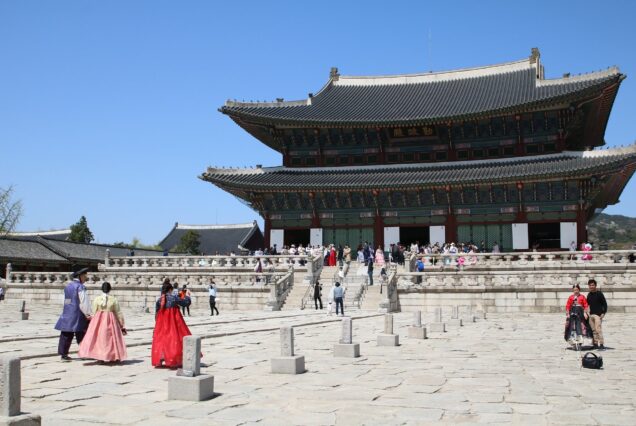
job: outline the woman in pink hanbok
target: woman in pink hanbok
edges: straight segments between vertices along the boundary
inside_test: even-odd
[[[379,246],[376,251],[375,254],[375,263],[381,266],[383,266],[385,263],[385,256],[384,251],[383,251],[381,246]]]
[[[92,306],[94,314],[90,322],[85,336],[80,345],[79,354],[80,358],[90,358],[106,362],[124,361],[127,357],[126,347],[123,336],[127,334],[124,323],[124,319],[120,309],[119,303],[115,297],[109,295],[112,286],[107,282],[102,283],[103,294],[95,298]]]

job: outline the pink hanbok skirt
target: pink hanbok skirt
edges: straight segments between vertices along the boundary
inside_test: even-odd
[[[102,311],[98,311],[91,320],[87,331],[79,347],[79,356],[83,358],[89,358],[108,362],[125,360],[127,357],[126,347],[121,328],[116,316],[113,312]]]

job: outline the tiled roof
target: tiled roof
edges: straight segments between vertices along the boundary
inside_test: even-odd
[[[36,241],[24,240],[20,240],[9,238],[0,238],[0,258],[9,262],[14,261],[46,262],[65,263],[69,263],[65,258],[57,254]]]
[[[340,167],[298,168],[279,167],[247,169],[225,169],[209,168],[200,178],[227,190],[238,189],[243,191],[256,190],[274,191],[325,190],[351,190],[386,188],[399,188],[452,184],[474,184],[488,182],[515,182],[519,180],[554,178],[562,176],[579,176],[607,171],[618,170],[628,164],[636,164],[636,143],[626,148],[579,152],[568,151],[557,154],[504,159],[433,163]]]
[[[48,239],[52,239],[65,241],[70,237],[71,233],[71,229],[64,229],[60,230],[39,231],[29,232],[12,232],[6,235],[17,239],[30,240],[34,240],[38,237],[44,237]]]
[[[200,245],[199,250],[203,253],[210,255],[217,253],[224,254],[233,251],[237,252],[240,246],[252,250],[263,247],[263,236],[258,224],[254,221],[253,223],[224,225],[187,225],[177,224],[170,232],[159,244],[162,247],[169,250],[177,246],[187,231],[192,230],[198,233]],[[254,243],[255,247],[246,247]]]
[[[478,68],[446,72],[378,77],[351,77],[334,74],[320,92],[304,101],[278,102],[247,102],[227,101],[220,111],[228,115],[242,119],[269,123],[338,125],[347,123],[368,124],[434,123],[455,119],[468,119],[487,114],[500,114],[543,106],[570,102],[588,97],[600,89],[621,81],[624,77],[615,66],[603,71],[555,79],[543,79],[543,69],[536,56],[525,60]]]
[[[106,254],[106,250],[109,250],[111,256],[127,256],[131,249],[116,247],[110,245],[106,245],[89,243],[90,244],[67,241],[62,241],[40,237],[39,241],[44,245],[59,254],[74,261],[90,261],[103,262]],[[162,251],[153,250],[135,249],[135,255],[157,256],[162,254]]]

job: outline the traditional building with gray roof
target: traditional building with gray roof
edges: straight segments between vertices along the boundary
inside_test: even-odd
[[[201,253],[208,255],[236,253],[253,251],[264,248],[264,237],[256,221],[248,223],[242,224],[208,225],[186,225],[177,223],[164,239],[158,244],[166,250],[173,250],[180,242],[183,236],[189,231],[195,231],[198,235],[200,244],[199,249]]]
[[[546,78],[538,49],[532,49],[529,58],[507,63],[453,71],[393,76],[342,76],[334,67],[324,88],[301,101],[251,102],[228,101],[220,110],[264,144],[282,153],[282,166],[245,169],[208,168],[200,177],[245,201],[264,218],[266,244],[329,243],[356,245],[365,240],[385,247],[392,243],[463,241],[498,245],[508,250],[568,248],[587,239],[585,223],[605,207],[618,202],[621,192],[636,168],[636,147],[601,149],[610,112],[619,87],[625,77],[617,67],[573,76],[568,73],[559,78]]]

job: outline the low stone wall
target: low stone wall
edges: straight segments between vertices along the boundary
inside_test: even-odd
[[[530,272],[502,271],[483,273],[460,272],[450,273],[437,272],[413,273],[401,273],[398,278],[398,287],[399,309],[403,311],[414,311],[419,310],[433,312],[435,308],[440,307],[449,309],[453,306],[472,306],[475,310],[489,312],[526,312],[539,313],[564,312],[567,299],[571,293],[571,287],[576,283],[580,284],[583,294],[587,294],[587,282],[590,277],[596,279],[607,300],[610,312],[636,312],[636,271],[614,270],[580,270],[575,272],[569,271],[534,271]],[[421,283],[417,284],[419,278]]]
[[[112,286],[111,294],[116,297],[122,306],[141,309],[146,306],[153,310],[161,289],[161,284],[164,278],[170,278],[173,283],[187,284],[192,296],[191,309],[209,309],[208,286],[212,278],[216,282],[218,294],[217,308],[227,310],[253,310],[276,309],[284,300],[293,283],[294,272],[283,273],[210,273],[206,274],[181,272],[173,274],[118,272],[91,273],[86,284],[91,297],[101,294],[101,282],[108,281]],[[32,303],[63,304],[63,290],[69,279],[68,274],[62,273],[22,272],[12,272],[6,285],[7,299],[20,299]]]

